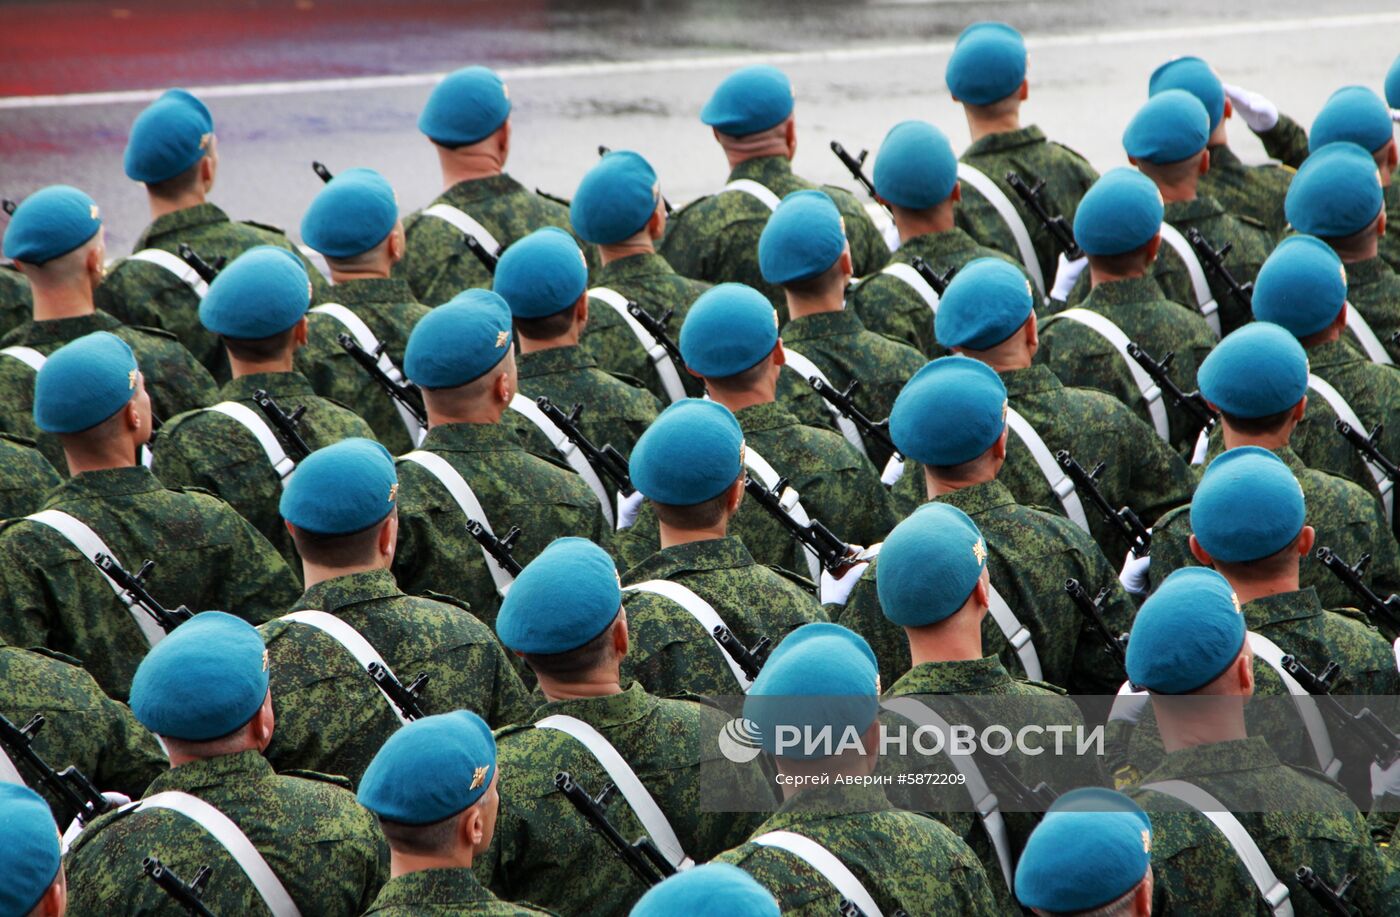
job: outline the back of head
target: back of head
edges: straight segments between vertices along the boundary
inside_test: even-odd
[[[384,244],[399,222],[397,198],[392,186],[376,171],[365,168],[354,168],[339,173],[318,193],[301,221],[301,235],[306,244],[326,257],[334,267],[353,267]]]
[[[283,518],[293,526],[292,535],[299,555],[308,562],[328,567],[354,567],[374,560],[380,525],[396,508],[398,481],[393,458],[383,446],[369,439],[349,438],[318,450],[299,463],[296,472],[286,482],[278,507]]]
[[[778,321],[776,311],[765,296],[746,284],[726,283],[712,287],[700,295],[687,313],[680,332],[679,347],[687,368],[705,379],[709,385],[731,390],[747,388],[753,382],[748,371],[766,360],[778,343]]]
[[[1137,892],[1150,871],[1153,829],[1149,816],[1128,797],[1113,790],[1088,787],[1064,793],[1052,804],[1027,841],[1016,868],[1014,893],[1021,904],[1039,913],[1068,914],[1095,912]],[[1121,914],[1139,913],[1125,908]]]
[[[681,399],[665,409],[639,439],[630,456],[629,471],[634,487],[655,505],[659,520],[676,528],[695,530],[711,527],[724,520],[728,492],[743,475],[744,436],[736,418],[726,407],[714,402],[697,399]]]
[[[146,184],[151,192],[159,196],[174,197],[186,190],[194,168],[212,147],[214,126],[213,120],[206,106],[192,94],[182,89],[173,89],[166,92],[140,113],[133,124],[124,155],[124,170],[129,179]]]
[[[968,26],[959,36],[945,70],[946,85],[954,99],[968,106],[983,108],[1011,99],[1026,79],[1027,55],[1023,38],[1013,26],[1000,22],[979,22]]]
[[[844,220],[831,197],[821,190],[803,190],[793,192],[784,197],[762,230],[758,246],[759,266],[766,282],[785,287],[790,293],[816,295],[828,292],[837,283],[844,285],[846,278],[834,276],[837,272],[833,271],[847,246]]]
[[[64,185],[53,185],[36,192],[22,201],[13,214],[4,234],[3,255],[26,267],[26,274],[36,287],[67,280],[69,275],[84,269],[80,253],[97,239],[102,226],[99,208],[88,195],[76,188]]]
[[[448,302],[435,308],[417,322],[412,331],[405,351],[404,370],[409,379],[422,388],[430,411],[436,397],[451,397],[457,394],[469,399],[476,394],[470,387],[472,383],[485,379],[510,356],[513,334],[510,309],[503,298],[494,292],[473,289],[462,292]]]
[[[292,348],[291,333],[306,315],[311,301],[312,287],[304,265],[294,253],[278,247],[265,245],[247,249],[215,277],[199,307],[200,322],[207,330],[220,336],[233,357],[256,361],[273,359],[289,352]]]
[[[907,121],[899,123],[887,133],[878,151],[872,171],[872,182],[878,195],[895,207],[917,211],[927,210],[937,206],[949,198],[957,184],[957,160],[948,138],[936,126],[924,121]]]
[[[83,436],[100,439],[107,433],[104,424],[138,396],[140,389],[140,372],[135,356],[127,343],[109,332],[95,332],[79,338],[53,352],[36,375],[33,414],[36,426],[42,431],[66,437]]]
[[[650,889],[632,908],[628,917],[671,917],[682,914],[692,917],[780,917],[779,907],[773,896],[750,875],[738,867],[723,863],[708,863],[676,874]]]
[[[1269,256],[1261,268],[1255,282],[1251,306],[1255,319],[1280,325],[1301,340],[1325,330],[1335,322],[1346,304],[1347,281],[1345,268],[1336,252],[1318,238],[1306,235],[1295,235],[1284,239]]]
[[[961,510],[947,504],[929,503],[921,507],[893,529],[883,543],[876,568],[877,588],[882,612],[889,621],[906,628],[924,627],[945,621],[964,608],[986,569],[988,553],[982,534],[973,521]]]
[[[584,255],[570,234],[556,227],[545,227],[512,243],[501,256],[493,277],[493,291],[505,299],[522,338],[546,341],[562,336],[573,329],[573,317],[571,311],[587,290],[588,272]]]
[[[1218,456],[1206,470],[1190,504],[1190,519],[1192,531],[1200,547],[1217,563],[1244,576],[1251,575],[1247,566],[1281,557],[1288,559],[1282,552],[1297,541],[1306,521],[1304,496],[1298,481],[1281,459],[1265,449],[1248,446],[1227,451]],[[1295,551],[1291,557],[1292,569],[1297,570],[1298,557]],[[1273,575],[1272,564],[1266,564],[1271,568],[1257,572]]]
[[[22,784],[0,783],[0,875],[5,878],[0,884],[0,914],[22,917],[31,913],[40,903],[58,878],[62,865],[59,834],[48,804],[35,792]]]
[[[1384,207],[1383,190],[1380,174],[1371,153],[1354,143],[1336,142],[1317,149],[1309,155],[1291,181],[1285,199],[1285,213],[1289,222],[1297,231],[1332,241],[1362,233],[1375,224]]]
[[[606,154],[586,174],[580,183],[570,204],[570,221],[575,232],[587,242],[599,245],[614,245],[624,242],[643,231],[662,200],[659,180],[651,165],[640,155],[632,151],[618,150]]]
[[[1184,567],[1171,573],[1141,607],[1131,628],[1126,664],[1129,681],[1138,688],[1164,695],[1187,695],[1207,688],[1231,667],[1244,649],[1247,629],[1239,600],[1226,579],[1216,571],[1200,567]]]
[[[1033,312],[1034,298],[1029,281],[1017,266],[998,258],[979,258],[965,264],[951,280],[940,299],[935,321],[935,333],[939,343],[948,348],[987,351],[1003,343],[1026,324]]]
[[[1310,152],[1314,152],[1331,143],[1340,142],[1355,143],[1374,155],[1393,141],[1394,127],[1387,104],[1373,90],[1364,86],[1354,85],[1340,88],[1332,94],[1317,115],[1308,134]]]
[[[1280,326],[1261,321],[1248,324],[1225,337],[1200,365],[1197,381],[1202,395],[1220,410],[1228,424],[1246,432],[1267,432],[1281,428],[1294,408],[1306,395],[1308,384],[1308,362],[1306,354],[1296,338]]]
[[[1201,102],[1209,117],[1209,131],[1213,132],[1224,118],[1226,98],[1222,82],[1207,62],[1197,56],[1181,56],[1168,61],[1157,68],[1150,77],[1148,86],[1149,96],[1171,89],[1187,91]]]
[[[1180,89],[1165,89],[1151,96],[1132,118],[1123,134],[1123,145],[1127,154],[1143,172],[1160,184],[1180,182],[1199,172],[1198,155],[1207,148],[1211,122],[1205,107],[1195,95]]]
[[[433,90],[418,120],[418,129],[438,146],[453,149],[478,143],[492,135],[504,125],[512,110],[507,86],[493,70],[479,66],[472,66],[449,73]]]
[[[743,138],[766,131],[784,123],[793,113],[794,95],[790,79],[781,71],[768,65],[756,65],[741,69],[731,74],[720,83],[702,109],[700,120],[726,137]]]
[[[954,355],[930,362],[911,378],[897,397],[890,416],[889,431],[900,453],[924,465],[939,469],[953,469],[983,457],[1005,432],[1008,403],[1005,385],[995,371],[985,364],[966,357]]]
[[[1076,241],[1094,265],[1111,265],[1114,274],[1128,273],[1121,268],[1146,271],[1148,265],[1144,250],[1159,233],[1164,213],[1163,198],[1155,183],[1145,175],[1131,168],[1119,167],[1104,173],[1086,193],[1075,213],[1073,226]],[[1129,265],[1114,263],[1120,260],[1131,260]]]

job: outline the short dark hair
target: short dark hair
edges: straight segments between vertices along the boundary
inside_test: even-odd
[[[617,615],[600,633],[578,648],[560,653],[546,654],[522,654],[525,661],[537,675],[542,675],[558,681],[566,682],[595,670],[602,666],[612,652],[612,633],[619,620]]]
[[[252,362],[261,362],[274,359],[284,354],[291,348],[294,326],[269,337],[254,339],[238,339],[221,336],[221,341],[232,358]]]
[[[723,377],[705,377],[705,381],[709,386],[726,391],[746,391],[756,386],[761,378],[768,372],[769,362],[772,352],[772,350],[752,366],[735,374]]]
[[[1262,435],[1276,432],[1285,425],[1296,404],[1280,412],[1259,417],[1249,418],[1240,417],[1222,411],[1222,416],[1225,422],[1232,428],[1246,435]]]
[[[423,825],[412,825],[379,818],[379,824],[392,849],[401,853],[419,855],[441,855],[450,852],[454,845],[457,826],[462,810],[439,821]]]
[[[682,506],[652,502],[657,518],[663,523],[674,528],[688,531],[712,527],[724,519],[730,483],[721,494],[697,504]]]
[[[828,269],[814,276],[781,284],[785,290],[797,296],[813,296],[822,295],[830,291],[833,286],[840,282],[840,276],[838,272],[840,258],[839,256]]]
[[[353,533],[338,535],[330,535],[312,532],[292,525],[291,533],[298,555],[304,560],[317,565],[334,568],[357,566],[372,561],[376,555],[379,530],[385,519],[381,519],[368,527]]]
[[[514,325],[520,336],[531,340],[542,341],[552,340],[564,336],[572,329],[574,322],[574,303],[558,312],[537,318],[514,318]]]
[[[148,192],[153,195],[165,199],[172,199],[180,197],[189,192],[198,182],[200,171],[200,166],[204,159],[202,155],[193,165],[176,175],[158,182],[147,183]]]
[[[1149,265],[1146,256],[1146,249],[1150,245],[1150,241],[1130,251],[1112,255],[1088,255],[1090,267],[1102,272],[1120,276],[1143,270]]]

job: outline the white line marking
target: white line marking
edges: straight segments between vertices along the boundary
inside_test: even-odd
[[[739,68],[761,62],[775,65],[832,62],[861,62],[944,54],[952,51],[952,40],[914,44],[652,59],[645,60],[527,66],[500,69],[502,79],[513,81]],[[1320,30],[1335,30],[1400,24],[1400,11],[1336,16],[1291,18],[1268,21],[1236,21],[1145,29],[1027,36],[1028,49],[1118,45],[1169,40],[1213,38]],[[444,72],[233,84],[190,88],[203,99],[387,89],[430,86],[443,79]],[[134,103],[144,103],[159,97],[161,89],[0,97],[0,110]]]

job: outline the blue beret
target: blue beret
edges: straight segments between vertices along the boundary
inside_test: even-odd
[[[930,362],[915,374],[897,396],[890,418],[889,429],[896,446],[903,455],[925,465],[954,466],[975,459],[990,449],[1004,431],[1007,405],[1006,389],[998,374],[984,363],[961,355],[953,355]]]
[[[1306,353],[1295,337],[1283,328],[1268,322],[1257,321],[1241,327],[1224,338],[1201,364],[1198,373],[1198,385],[1202,395],[1224,413],[1241,418],[1261,418],[1282,412],[1294,406],[1306,395],[1309,369]]]
[[[1324,238],[1343,238],[1362,231],[1376,219],[1383,206],[1383,189],[1379,172],[1371,153],[1352,143],[1338,142],[1312,152],[1293,177],[1285,196],[1285,216],[1296,231]]]
[[[1096,909],[1125,895],[1145,878],[1151,862],[1152,826],[1149,817],[1130,798],[1110,789],[1087,787],[1066,792],[1055,801],[1029,837],[1015,871],[1015,893],[1022,906],[1054,913],[1077,913]]]
[[[376,171],[366,168],[354,168],[339,173],[316,196],[301,222],[301,233],[305,244],[329,258],[350,258],[367,252],[385,240],[393,230],[399,218],[396,194],[389,183]]]
[[[679,913],[691,917],[780,917],[780,910],[774,897],[749,874],[738,867],[725,863],[708,863],[674,875],[649,890],[632,908],[629,917],[673,917]]]
[[[130,708],[142,725],[157,735],[196,742],[223,737],[248,723],[260,709],[269,691],[268,658],[259,632],[248,622],[218,610],[198,613],[157,643],[140,663],[133,678],[130,693]]]
[[[1108,171],[1096,181],[1082,199],[1074,217],[1074,236],[1086,254],[1094,256],[1109,256],[1127,253],[1142,247],[1159,233],[1164,213],[1164,203],[1160,191],[1151,179],[1134,169],[1121,167]]]
[[[1190,506],[1191,529],[1202,547],[1215,560],[1226,563],[1245,563],[1266,558],[1284,549],[1297,537],[1305,523],[1305,502],[1301,488],[1292,471],[1273,452],[1254,446],[1245,446],[1226,451],[1211,462],[1193,496]]]
[[[736,283],[725,283],[710,288],[698,297],[687,314],[680,331],[679,348],[688,368],[704,377],[722,378],[734,375],[753,367],[773,351],[779,338],[777,315],[767,297],[747,285]]]
[[[744,703],[744,716],[757,728],[764,750],[779,756],[806,760],[831,756],[840,751],[843,738],[861,734],[876,720],[880,690],[878,669],[873,652],[863,637],[838,624],[821,622],[806,624],[792,631],[773,650],[750,689]],[[831,742],[808,746],[807,737],[816,738],[825,728],[830,730]],[[789,730],[798,729],[796,738]]]
[[[418,120],[419,131],[441,146],[453,147],[474,144],[487,138],[504,124],[510,114],[511,106],[507,86],[494,71],[478,65],[457,70],[445,77],[433,90]]]
[[[1347,301],[1347,281],[1345,269],[1338,255],[1330,246],[1313,236],[1295,235],[1284,239],[1263,264],[1256,279],[1252,301],[1252,312],[1257,320],[1281,325],[1297,337],[1302,338],[1326,328],[1337,316]]]
[[[132,127],[124,156],[124,170],[129,179],[152,185],[174,177],[194,166],[206,153],[214,128],[212,118],[206,106],[192,94],[182,89],[173,89],[166,92],[138,115]]]
[[[765,281],[779,285],[818,276],[833,266],[839,258],[847,243],[843,218],[832,199],[823,191],[813,189],[793,192],[784,197],[762,230],[758,247],[760,268]]]
[[[771,66],[755,65],[738,70],[724,79],[701,110],[701,121],[726,135],[740,137],[764,131],[785,121],[793,113],[794,97],[790,79],[781,71]]]
[[[279,508],[284,520],[305,531],[330,536],[350,534],[364,530],[386,518],[395,507],[398,490],[398,481],[394,461],[387,449],[373,440],[351,437],[315,451],[300,463],[282,491]]]
[[[1316,117],[1308,134],[1310,152],[1334,142],[1353,142],[1374,154],[1392,140],[1394,127],[1387,104],[1372,89],[1358,85],[1340,88],[1330,96]]]
[[[941,297],[935,319],[935,331],[938,342],[947,348],[963,347],[975,350],[985,350],[1003,342],[1024,325],[1033,311],[1034,296],[1024,273],[1016,266],[1000,258],[983,257],[969,262],[957,272]]]
[[[970,25],[960,34],[946,67],[945,80],[951,95],[960,102],[979,106],[991,104],[1016,92],[1026,77],[1027,55],[1024,41],[1019,32],[1009,25],[1001,22],[980,22]]]
[[[7,917],[21,917],[30,913],[57,877],[61,862],[61,854],[59,833],[49,806],[37,793],[22,784],[0,783],[0,875],[5,879],[0,885],[0,915]]]
[[[570,205],[570,219],[575,232],[587,242],[603,245],[615,244],[626,240],[642,230],[656,209],[661,197],[658,177],[650,164],[636,152],[618,150],[608,153],[588,171],[580,183]]]
[[[1166,164],[1180,162],[1205,150],[1211,130],[1209,116],[1201,102],[1191,93],[1178,89],[1168,89],[1150,97],[1131,120],[1123,135],[1123,145],[1129,157],[1149,163]]]
[[[492,290],[505,300],[513,316],[525,319],[540,318],[553,315],[577,303],[587,288],[588,270],[584,255],[573,237],[562,229],[550,226],[535,231],[510,245],[501,256],[493,276]]]
[[[6,257],[39,266],[74,250],[92,238],[102,226],[98,207],[88,195],[76,188],[65,185],[52,185],[38,191],[23,200],[13,214],[4,235],[3,252]]]
[[[481,377],[498,365],[511,352],[512,324],[510,311],[504,299],[495,292],[469,288],[448,302],[435,308],[417,322],[412,331],[405,351],[404,370],[413,382],[429,390],[459,387]]]
[[[743,432],[730,410],[715,402],[688,398],[673,403],[664,410],[637,441],[630,456],[629,471],[634,486],[649,499],[657,503],[680,506],[695,505],[718,496],[734,483],[743,471]]]
[[[967,601],[986,566],[987,548],[980,530],[964,512],[948,504],[930,503],[923,506],[896,526],[884,541],[876,568],[877,590],[883,615],[896,625],[916,627],[937,623],[957,612]]]
[[[1400,109],[1400,56],[1397,57],[1387,73],[1384,84],[1385,96],[1388,104],[1391,108]]]
[[[90,428],[113,416],[137,395],[139,366],[127,342],[106,331],[90,333],[59,348],[45,362],[36,375],[33,408],[34,423],[44,432],[58,434],[76,433]]]
[[[1164,694],[1185,694],[1199,689],[1221,675],[1238,656],[1244,644],[1247,627],[1238,598],[1226,579],[1217,571],[1202,567],[1183,567],[1170,574],[1140,608],[1132,626],[1126,660],[1127,673],[1133,686]]]
[[[621,589],[615,564],[606,551],[585,538],[565,537],[554,541],[521,571],[503,601],[496,620],[497,633],[503,645],[514,652],[545,655],[567,652],[583,646],[600,635],[616,618],[621,607]]]
[[[1222,82],[1207,62],[1198,57],[1183,56],[1171,60],[1158,67],[1149,78],[1149,97],[1170,89],[1184,90],[1196,97],[1205,108],[1209,117],[1209,124],[1212,131],[1217,127],[1223,118],[1226,98]]]
[[[292,328],[305,316],[311,301],[311,286],[305,266],[295,254],[283,248],[264,245],[248,249],[217,275],[199,306],[200,323],[210,332],[233,339],[254,340],[268,338]]]
[[[464,709],[414,720],[390,736],[376,753],[360,781],[357,797],[362,806],[385,820],[410,825],[426,825],[439,822],[472,806],[487,793],[496,774],[497,748],[491,729],[477,714]]]
[[[935,126],[925,121],[910,120],[899,123],[888,132],[878,152],[872,171],[872,181],[879,196],[897,206],[913,210],[932,208],[947,199],[957,184],[957,158],[946,135]]]

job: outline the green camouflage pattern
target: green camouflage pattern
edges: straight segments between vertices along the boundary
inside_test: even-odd
[[[11,329],[28,320],[32,314],[32,294],[28,280],[12,265],[0,265],[0,334],[6,333]]]
[[[717,736],[731,718],[718,709],[691,700],[659,699],[634,682],[619,694],[543,703],[526,722],[497,732],[500,808],[492,847],[472,864],[479,880],[503,899],[528,901],[563,915],[623,914],[647,889],[554,784],[555,773],[566,772],[594,796],[610,781],[605,770],[577,739],[557,730],[534,728],[534,724],[551,715],[566,715],[582,720],[600,733],[632,768],[666,817],[687,855],[701,863],[743,840],[762,818],[761,813],[725,812],[705,803],[701,787],[730,799],[771,801],[773,794],[760,769],[731,766],[721,755]],[[609,818],[624,837],[635,839],[646,832],[619,792],[607,807]]]
[[[1257,598],[1243,604],[1242,609],[1249,630],[1261,634],[1301,661],[1314,673],[1320,673],[1329,661],[1337,663],[1341,671],[1332,688],[1333,694],[1400,697],[1400,674],[1396,671],[1394,648],[1353,607],[1325,611],[1314,588]]]
[[[0,518],[7,519],[29,514],[40,509],[48,492],[64,480],[54,467],[36,447],[35,441],[16,436],[0,433]]]
[[[403,594],[387,569],[347,574],[312,586],[290,610],[316,610],[332,614],[356,630],[379,654],[405,687],[422,673],[429,676],[418,701],[426,715],[469,708],[497,727],[521,721],[531,710],[528,694],[493,633],[465,608],[444,597],[420,597]],[[264,753],[277,771],[308,770],[345,776],[356,786],[380,746],[401,724],[396,714],[368,674],[339,642],[312,626],[276,619],[260,627],[270,659],[270,684],[278,728]]]
[[[1284,200],[1293,175],[1293,168],[1276,164],[1245,165],[1227,144],[1210,147],[1210,169],[1199,181],[1198,192],[1216,201],[1231,215],[1248,217],[1262,224],[1277,241],[1288,232],[1288,222],[1284,212]],[[1304,155],[1306,155],[1306,137],[1304,133]]]
[[[773,304],[782,323],[788,319],[785,297],[781,287],[764,281],[758,259],[758,240],[771,212],[767,206],[746,192],[718,192],[695,200],[671,215],[659,252],[679,274],[711,283],[742,282],[764,293]],[[733,167],[725,183],[746,179],[758,182],[782,198],[797,190],[820,189],[830,196],[843,216],[855,276],[864,276],[880,269],[890,258],[889,248],[861,202],[850,192],[834,186],[816,184],[793,174],[791,161],[783,154],[750,159]]]
[[[194,611],[225,610],[256,624],[271,618],[294,600],[298,592],[296,579],[272,546],[224,502],[206,493],[165,488],[145,467],[127,467],[88,472],[72,477],[50,493],[42,508],[66,512],[92,528],[133,575],[145,559],[156,561],[145,587],[167,609],[183,604]],[[0,524],[0,639],[17,646],[44,646],[78,659],[108,695],[124,701],[137,664],[149,648],[130,611],[114,593],[106,579],[63,535],[41,523],[18,519]]]
[[[1345,264],[1349,305],[1362,315],[1394,361],[1400,362],[1400,343],[1393,339],[1400,330],[1400,274],[1382,257],[1375,257]]]
[[[469,915],[473,917],[528,917],[553,913],[498,899],[482,886],[469,867],[425,869],[391,878],[384,886],[366,914],[382,917],[447,917],[451,915]]]
[[[1379,448],[1385,456],[1400,456],[1400,426],[1391,422],[1393,413],[1400,404],[1400,373],[1391,367],[1373,363],[1342,340],[1338,340],[1307,348],[1309,371],[1334,387],[1365,426],[1364,434],[1380,424]],[[1316,435],[1329,434],[1357,456],[1356,452],[1331,425],[1316,431]],[[1362,484],[1370,489],[1374,488],[1374,480],[1363,468]],[[1309,403],[1327,401],[1319,393],[1309,391]],[[1319,467],[1300,452],[1300,456],[1311,467]]]
[[[389,877],[389,849],[372,814],[360,807],[343,782],[320,775],[278,775],[258,752],[253,750],[191,762],[165,772],[152,783],[146,796],[171,791],[188,793],[215,807],[238,826],[278,878],[302,914],[323,917],[349,917],[363,913]],[[142,877],[142,857],[154,856],[187,882],[204,865],[212,866],[212,875],[201,900],[211,912],[221,915],[270,915],[269,910],[230,854],[195,822],[170,810],[155,809],[132,814],[112,813],[95,820],[74,843],[66,859],[69,917],[163,914],[179,914],[182,910],[153,882]]]
[[[1267,155],[1277,160],[1287,167],[1296,170],[1309,155],[1309,144],[1306,130],[1287,114],[1280,113],[1275,126],[1265,131],[1255,133],[1262,144]]]
[[[1379,238],[1378,248],[1380,257],[1394,270],[1400,270],[1400,232],[1388,230],[1393,226],[1400,226],[1400,184],[1393,179],[1384,189],[1384,200],[1387,216],[1387,232]]]

